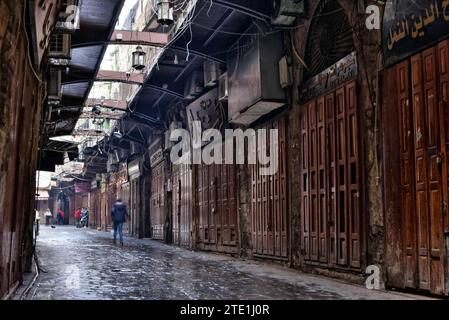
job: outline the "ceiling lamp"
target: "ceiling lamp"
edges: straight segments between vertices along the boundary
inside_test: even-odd
[[[170,0],[157,0],[157,20],[159,24],[163,25],[168,26],[174,23],[173,14],[173,8],[171,5]]]
[[[119,139],[123,138],[123,134],[119,131],[116,131],[113,133],[114,137],[115,137]]]
[[[145,67],[145,60],[146,54],[142,47],[141,48],[140,44],[132,54],[132,67],[136,70],[143,70]]]

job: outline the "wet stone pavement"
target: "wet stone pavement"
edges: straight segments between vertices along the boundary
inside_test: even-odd
[[[254,261],[245,261],[222,255],[191,251],[145,239],[125,238],[124,247],[112,245],[112,234],[93,230],[59,226],[54,229],[42,226],[37,245],[37,251],[42,272],[34,285],[29,292],[28,299],[44,300],[51,299],[73,300],[110,299],[143,299],[147,300],[162,299],[244,299],[367,299],[408,299],[416,297],[410,295],[380,291],[372,291],[362,287],[318,276],[306,274],[280,266]]]

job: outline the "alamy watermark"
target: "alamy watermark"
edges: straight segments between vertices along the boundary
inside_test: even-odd
[[[214,129],[207,129],[203,133],[200,120],[192,122],[192,133],[185,129],[176,129],[171,132],[170,141],[177,143],[173,147],[170,155],[172,163],[177,164],[203,164],[207,165],[216,164],[221,165],[226,164],[230,165],[237,164],[261,165],[259,172],[260,175],[274,175],[278,172],[279,162],[279,135],[277,129],[246,129],[245,131],[241,129],[226,129],[224,139],[220,130]],[[245,148],[245,140],[247,143],[247,148]]]
[[[65,272],[68,276],[65,282],[66,288],[69,289],[73,289],[75,290],[80,289],[80,277],[81,275],[79,267],[75,265],[70,265],[66,267],[66,272]]]
[[[375,265],[369,265],[366,269],[366,274],[370,275],[366,278],[365,284],[366,288],[370,290],[378,290],[382,287],[380,287],[380,282],[381,272],[380,267],[379,267]]]
[[[370,5],[366,8],[365,12],[368,16],[366,19],[365,24],[367,29],[370,30],[380,30],[381,28],[381,13],[379,6],[375,5]]]

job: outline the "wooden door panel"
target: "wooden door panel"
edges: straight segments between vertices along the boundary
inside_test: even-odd
[[[233,165],[226,165],[216,164],[206,165],[198,165],[198,176],[202,178],[198,190],[198,205],[200,208],[200,217],[199,226],[200,230],[199,245],[201,249],[222,252],[235,252],[237,241],[237,207],[236,203],[237,195],[237,189],[235,188],[236,174],[236,167]],[[208,190],[207,194],[204,190]]]
[[[310,109],[310,105],[303,109],[301,117],[301,157],[302,155],[301,170],[302,177],[301,184],[301,196],[302,210],[301,215],[302,219],[301,224],[302,230],[302,253],[305,259],[308,260],[310,259],[310,250],[309,252],[310,244],[309,238],[310,236],[309,225],[310,219],[309,212],[310,214],[309,207],[309,156],[308,152],[309,148],[308,131],[308,110]]]
[[[445,282],[445,290],[446,294],[449,294],[449,264],[448,260],[449,240],[449,212],[448,208],[449,198],[449,119],[449,40],[446,40],[438,45],[438,67],[440,75],[439,90],[439,111],[440,127],[442,166],[442,202],[443,200],[442,212],[443,220],[442,218],[443,239],[446,249],[443,254],[446,261],[445,272],[444,270]]]
[[[409,101],[410,84],[409,61],[405,61],[396,67],[396,78],[398,85],[398,103],[400,118],[399,132],[400,134],[400,150],[402,197],[401,202],[404,209],[404,227],[405,233],[403,245],[404,245],[405,267],[404,277],[405,281],[405,286],[413,288],[417,286],[417,247],[415,209],[415,186],[413,177],[415,173],[414,166],[414,132],[410,100]]]
[[[269,176],[260,175],[261,164],[253,166],[252,175],[252,215],[253,237],[253,250],[254,254],[263,256],[280,258],[285,259],[288,255],[287,190],[286,145],[286,130],[285,119],[281,119],[263,127],[266,131],[267,150],[278,153],[278,172]],[[271,147],[269,141],[270,135],[270,130],[278,130],[278,142]],[[276,151],[272,150],[274,147]]]
[[[329,228],[328,234],[329,238],[328,242],[329,244],[329,262],[330,266],[335,266],[337,263],[337,194],[336,190],[337,182],[336,171],[337,164],[336,157],[336,146],[335,123],[335,94],[331,93],[326,96],[326,153],[327,169],[326,173],[327,187],[327,221]]]
[[[337,188],[338,192],[337,197],[337,209],[338,239],[337,244],[338,264],[342,266],[346,266],[348,257],[347,226],[347,206],[348,208],[347,199],[347,178],[346,174],[347,170],[347,163],[346,134],[347,130],[346,123],[346,111],[345,104],[346,106],[345,89],[341,88],[336,91],[336,108],[337,112],[336,114],[337,138],[336,142],[337,156],[337,169],[336,173],[337,179]]]
[[[328,230],[327,207],[327,187],[326,178],[327,174],[326,165],[326,127],[325,122],[326,118],[325,113],[325,96],[319,98],[317,102],[317,162],[318,168],[317,175],[318,197],[318,221],[319,243],[318,247],[319,255],[319,261],[326,264],[328,260],[328,238],[327,234]]]
[[[415,170],[416,206],[418,233],[418,253],[419,287],[422,289],[430,290],[430,280],[429,247],[428,248],[429,240],[428,209],[427,173],[426,126],[426,119],[425,108],[423,99],[422,66],[422,56],[419,54],[411,58],[412,74],[412,86],[413,104],[415,147]]]
[[[306,261],[317,262],[325,265],[359,269],[361,265],[362,238],[361,215],[362,207],[360,193],[362,183],[359,150],[359,136],[357,98],[355,82],[350,82],[335,91],[308,103],[301,120],[301,127],[304,158],[309,161],[303,161],[301,168],[303,180],[302,191],[303,250]]]

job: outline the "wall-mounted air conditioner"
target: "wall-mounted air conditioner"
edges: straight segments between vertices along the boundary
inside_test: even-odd
[[[70,63],[71,57],[71,35],[67,34],[58,34],[56,33],[51,36],[50,44],[48,53],[47,57],[49,65],[55,68],[63,68],[67,67]]]
[[[199,96],[203,91],[204,87],[204,78],[202,73],[198,71],[194,71],[186,80],[185,85],[184,97],[188,100],[192,100]]]
[[[231,123],[246,125],[252,124],[258,119],[286,105],[286,94],[284,89],[280,86],[279,69],[279,62],[284,55],[283,46],[283,37],[282,33],[267,34],[265,35],[260,33],[256,36],[253,35],[258,32],[256,26],[252,26],[244,36],[243,35],[235,46],[236,50],[230,50],[228,56],[228,83],[229,87],[228,110],[229,118]]]
[[[219,77],[219,99],[220,101],[224,101],[228,100],[228,75],[226,72]]]
[[[206,60],[203,65],[204,77],[204,86],[208,88],[216,86],[218,84],[220,75],[222,73],[221,69],[220,64],[214,61]]]

